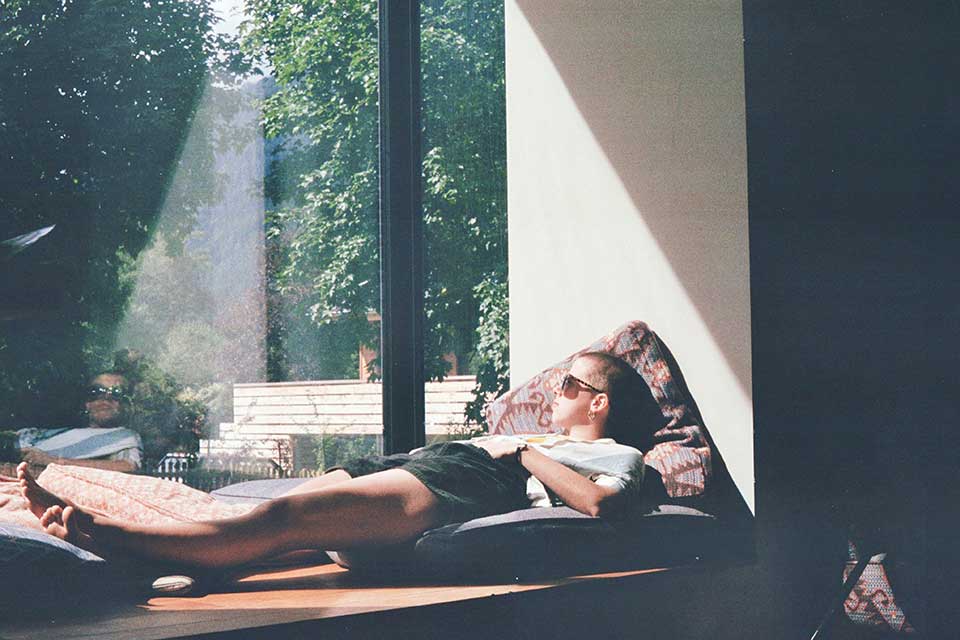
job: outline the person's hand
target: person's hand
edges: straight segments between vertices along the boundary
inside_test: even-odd
[[[477,442],[476,445],[485,450],[496,460],[501,459],[516,459],[519,450],[525,448],[521,442],[509,439],[494,439],[485,441]]]
[[[0,483],[19,483],[19,479],[14,475],[7,475],[4,473],[0,473]],[[5,464],[1,464],[0,469],[6,470],[12,468]],[[16,473],[15,469],[12,473]]]

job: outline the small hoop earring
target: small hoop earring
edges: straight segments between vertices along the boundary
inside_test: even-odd
[[[596,416],[595,412],[593,410],[589,410],[587,414],[588,419],[592,421]]]

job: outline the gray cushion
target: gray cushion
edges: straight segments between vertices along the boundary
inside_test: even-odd
[[[83,594],[95,591],[102,594],[104,590],[100,585],[107,573],[107,563],[98,556],[43,532],[21,526],[2,524],[0,530],[0,610],[5,606],[12,608],[25,604],[35,609],[47,605],[62,607],[67,602],[81,598]]]
[[[5,575],[29,575],[33,572],[43,572],[48,569],[80,567],[92,563],[104,563],[103,559],[94,554],[53,536],[37,530],[16,525],[2,524],[0,528],[0,567]]]
[[[279,479],[254,480],[242,482],[226,486],[211,492],[217,499],[230,503],[259,503],[275,498],[293,489],[308,480],[310,478],[283,478]]]
[[[587,516],[567,507],[528,509],[446,526],[425,533],[416,543],[414,553],[417,566],[435,576],[498,580],[526,580],[559,575],[665,566],[697,562],[706,553],[711,533],[716,530],[716,518],[693,509],[663,504],[653,511],[621,521],[609,521]]]
[[[441,527],[424,533],[414,544],[375,549],[356,549],[330,553],[331,558],[340,565],[360,572],[417,574],[438,579],[466,579],[472,581],[516,581],[593,572],[623,570],[694,563],[709,555],[710,542],[717,530],[715,518],[694,509],[672,505],[661,505],[650,512],[617,522],[590,517],[568,507],[530,508]]]

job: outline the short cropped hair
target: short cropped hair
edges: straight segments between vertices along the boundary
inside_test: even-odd
[[[635,369],[621,359],[604,352],[587,352],[579,356],[576,360],[586,360],[589,364],[589,369],[583,378],[591,385],[606,392],[609,402],[609,410],[605,427],[606,435],[620,443],[646,451],[652,447],[654,433],[665,425],[666,421],[660,408],[643,378]]]

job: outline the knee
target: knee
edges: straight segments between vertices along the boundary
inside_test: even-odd
[[[295,536],[297,531],[310,524],[318,518],[329,516],[334,509],[346,501],[345,497],[334,491],[328,491],[323,494],[281,496],[257,506],[251,515],[278,535]]]
[[[248,515],[251,522],[255,524],[257,530],[279,536],[289,532],[295,520],[295,507],[288,498],[280,497],[263,503],[254,508]]]

